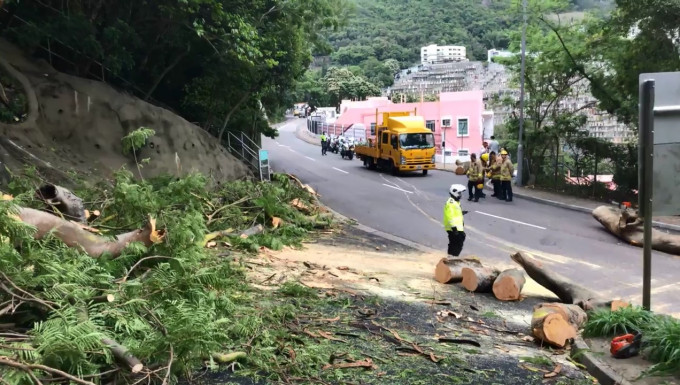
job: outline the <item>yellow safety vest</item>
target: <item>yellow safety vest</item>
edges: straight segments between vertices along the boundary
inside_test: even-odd
[[[443,224],[446,231],[450,231],[453,227],[457,227],[457,231],[464,231],[464,226],[463,213],[459,202],[458,202],[452,198],[449,198],[446,203],[444,207],[443,218]]]
[[[324,142],[326,141],[326,135],[322,134],[320,137],[321,141]]]

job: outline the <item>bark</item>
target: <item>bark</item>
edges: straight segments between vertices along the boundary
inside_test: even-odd
[[[140,360],[135,357],[131,354],[128,351],[125,347],[110,339],[102,339],[103,343],[108,346],[111,352],[118,362],[126,365],[130,369],[131,373],[139,373],[144,367]]]
[[[531,323],[532,332],[535,337],[553,346],[561,348],[565,347],[568,342],[576,337],[580,328],[584,325],[587,320],[587,316],[584,310],[575,305],[551,303],[544,303],[536,306],[535,305]]]
[[[495,297],[502,301],[512,301],[519,300],[520,298],[521,291],[526,281],[526,279],[523,272],[518,269],[510,269],[502,272],[495,280],[492,289]]]
[[[511,255],[512,260],[520,265],[532,279],[542,286],[554,293],[563,303],[576,305],[587,311],[600,307],[608,307],[612,309],[615,307],[621,307],[621,304],[626,302],[615,300],[605,300],[595,293],[577,284],[565,277],[557,273],[548,270],[538,261],[520,252]]]
[[[82,199],[78,197],[70,191],[62,187],[51,184],[46,184],[36,189],[35,196],[44,202],[49,210],[56,213],[57,215],[62,214],[65,218],[77,221],[84,224],[87,220]]]
[[[69,247],[78,247],[92,257],[99,257],[108,252],[114,258],[120,255],[127,245],[132,242],[140,242],[149,247],[163,238],[163,232],[155,229],[155,221],[151,217],[144,228],[119,235],[112,239],[95,235],[85,230],[75,223],[42,211],[20,207],[18,218],[25,223],[34,226],[37,230],[33,236],[37,239],[41,239],[51,234],[60,239]]]
[[[222,230],[209,233],[205,236],[202,242],[202,246],[206,246],[208,242],[220,237],[239,236],[242,238],[247,238],[254,235],[262,233],[264,231],[264,227],[259,224],[241,232],[235,232],[231,229],[227,230]]]
[[[608,206],[601,206],[593,210],[592,215],[599,222],[611,233],[630,244],[641,247],[643,246],[644,239],[643,235],[644,227],[642,218],[639,218],[637,212],[627,209],[623,210]],[[652,229],[652,249],[676,255],[680,255],[680,235],[670,234]]]
[[[463,278],[462,273],[462,269],[465,267],[482,267],[481,261],[475,257],[466,257],[464,258],[442,258],[438,263],[435,268],[434,276],[437,281],[444,284],[461,282]]]
[[[462,274],[462,286],[467,290],[471,292],[478,292],[482,293],[491,291],[493,283],[499,274],[499,271],[493,268],[485,267],[478,267],[474,268],[468,267],[464,267],[461,272]]]

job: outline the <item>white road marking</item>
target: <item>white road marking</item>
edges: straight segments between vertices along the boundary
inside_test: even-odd
[[[537,228],[543,230],[548,230],[544,227],[543,227],[523,222],[510,219],[490,214],[478,211],[475,211],[476,213],[487,216],[507,221],[527,226]]]
[[[349,174],[349,172],[345,171],[335,167],[331,167],[335,170],[346,174]]]
[[[413,192],[402,189],[401,188],[390,185],[383,183],[384,186],[397,190],[401,191],[406,193],[413,194]]]
[[[296,153],[296,151],[289,147],[288,150],[291,152]]]
[[[317,161],[315,159],[307,156],[304,157],[312,161]]]

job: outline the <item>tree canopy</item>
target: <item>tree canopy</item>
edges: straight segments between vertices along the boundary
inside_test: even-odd
[[[263,116],[275,116],[292,103],[289,91],[304,74],[312,60],[312,52],[329,53],[331,48],[324,35],[344,24],[345,11],[352,8],[343,0],[165,0],[152,1],[124,0],[114,2],[98,0],[46,0],[38,2],[11,2],[5,5],[10,13],[29,23],[13,22],[2,32],[31,53],[45,57],[46,53],[38,47],[49,47],[66,60],[55,60],[54,64],[59,70],[86,77],[99,78],[133,92],[141,97],[169,107],[190,121],[198,122],[208,131],[221,138],[227,130],[248,127],[254,137],[263,132],[273,136]]]

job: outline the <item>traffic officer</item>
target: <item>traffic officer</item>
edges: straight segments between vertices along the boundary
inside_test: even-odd
[[[325,155],[326,155],[327,150],[328,139],[326,135],[326,134],[325,130],[320,137],[321,141],[322,152],[322,156]]]
[[[466,235],[464,231],[464,222],[463,215],[468,212],[461,209],[460,201],[463,193],[466,189],[462,184],[454,184],[450,186],[449,191],[450,198],[448,198],[445,204],[443,212],[443,222],[444,228],[448,235],[448,246],[447,255],[455,257],[459,256],[462,250]]]
[[[504,148],[501,152],[500,181],[501,179],[501,199],[511,202],[513,198],[512,187],[512,178],[514,171],[514,167],[511,161],[508,157],[508,153]]]

